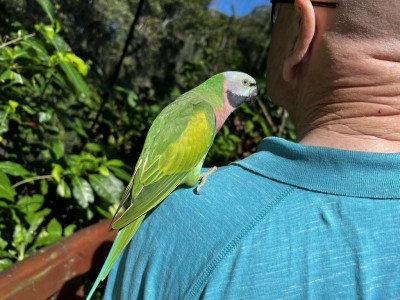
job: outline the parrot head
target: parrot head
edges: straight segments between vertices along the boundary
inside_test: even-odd
[[[252,103],[255,101],[257,94],[257,88],[255,79],[245,73],[234,71],[228,71],[223,73],[225,77],[226,92],[229,103],[234,109],[244,102],[248,102]]]

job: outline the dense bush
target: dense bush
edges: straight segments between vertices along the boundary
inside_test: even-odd
[[[79,57],[74,54],[60,35],[60,24],[56,21],[51,5],[45,1],[39,1],[49,16],[51,24],[36,24],[34,33],[30,34],[19,24],[15,24],[16,31],[3,38],[3,42],[0,46],[0,144],[0,207],[0,268],[4,268],[16,260],[20,260],[38,248],[71,234],[74,230],[96,220],[101,216],[110,217],[124,187],[122,180],[129,180],[130,175],[121,160],[108,158],[102,145],[94,143],[83,144],[82,140],[88,139],[87,127],[84,123],[88,114],[99,105],[99,97],[87,83],[88,65]]]

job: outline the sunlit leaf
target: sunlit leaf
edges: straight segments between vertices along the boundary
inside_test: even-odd
[[[133,108],[136,106],[138,98],[137,94],[131,91],[128,95],[127,100],[128,104]]]
[[[112,213],[104,209],[99,206],[95,206],[97,212],[103,216],[105,218],[110,218],[114,215]]]
[[[102,151],[102,147],[98,144],[94,143],[88,143],[85,147],[87,150],[95,152],[99,152]]]
[[[50,0],[36,0],[38,3],[46,13],[50,20],[53,22],[55,18],[54,9],[52,3],[51,4]]]
[[[63,170],[63,167],[62,169],[61,165],[54,163],[52,163],[53,170],[52,168],[51,174],[55,179],[58,182],[60,182],[61,178],[61,174]]]
[[[40,192],[43,194],[41,195],[46,195],[48,192],[48,184],[46,180],[41,180],[40,183]]]
[[[18,73],[14,72],[9,69],[5,70],[0,76],[0,82],[2,81],[11,80],[17,83],[22,84],[24,83],[22,76]]]
[[[5,133],[8,132],[9,128],[8,124],[8,120],[6,119],[6,115],[3,110],[2,112],[0,109],[0,135]]]
[[[16,176],[22,176],[28,175],[32,174],[21,165],[17,163],[9,161],[3,161],[1,162],[0,163],[0,171],[1,171],[9,175]]]
[[[55,139],[52,145],[52,150],[55,155],[56,159],[58,160],[64,156],[64,146],[63,142],[59,139]]]
[[[15,82],[19,84],[23,84],[24,82],[23,78],[19,73],[13,72],[14,80]]]
[[[0,76],[0,82],[3,81],[8,80],[12,80],[13,78],[13,72],[9,69],[7,69],[7,70],[3,72]]]
[[[46,227],[46,230],[42,230],[39,234],[35,242],[34,248],[36,248],[44,246],[55,242],[61,239],[62,235],[62,227],[60,223],[54,218],[50,220],[50,221]]]
[[[26,233],[26,229],[20,224],[16,224],[15,228],[14,226],[13,238],[13,242],[14,247],[19,248],[20,245],[24,242]]]
[[[45,217],[51,213],[51,209],[47,208],[44,208],[43,210],[37,211],[33,213],[29,213],[25,215],[25,219],[30,225],[28,232],[31,235],[41,226],[45,219]]]
[[[87,95],[88,93],[88,87],[86,83],[83,79],[82,76],[73,65],[64,61],[60,61],[60,66],[62,70],[66,76],[68,80],[73,87],[77,93]]]
[[[108,166],[123,167],[124,165],[123,161],[122,161],[118,159],[113,159],[106,162],[107,167]]]
[[[62,234],[66,237],[72,235],[75,231],[77,227],[77,225],[75,224],[71,224],[67,226],[64,229],[64,234]]]
[[[44,198],[43,195],[36,194],[32,196],[25,196],[20,198],[17,203],[18,206],[21,211],[30,212],[35,212],[41,208],[44,202]]]
[[[0,237],[0,249],[3,250],[7,247],[8,243],[7,241]],[[0,256],[2,256],[1,254]]]
[[[124,169],[112,166],[109,166],[109,168],[114,174],[114,175],[123,180],[127,182],[129,182],[132,176],[132,174],[125,171]]]
[[[46,228],[49,234],[54,236],[58,238],[61,238],[62,234],[62,227],[60,223],[54,218],[52,219],[51,219]]]
[[[39,112],[39,122],[42,123],[50,122],[52,120],[53,114],[51,111],[43,111]]]
[[[36,111],[34,110],[30,107],[26,105],[22,105],[23,110],[27,112],[27,113],[32,115],[36,114]]]
[[[94,202],[94,196],[92,188],[88,182],[84,179],[80,177],[73,177],[72,182],[72,191],[73,195],[77,200],[79,204],[82,208],[86,208],[90,205],[89,204]]]
[[[0,173],[0,198],[2,198],[13,201],[14,197],[16,194],[15,190],[12,187],[10,181],[8,177],[5,173],[1,172]]]
[[[57,190],[56,191],[58,195],[64,198],[70,198],[71,196],[71,191],[69,187],[66,182],[62,179],[61,179],[57,186]]]
[[[19,105],[19,103],[18,102],[13,100],[9,100],[8,102],[11,108],[15,111],[15,110]]]
[[[7,258],[4,258],[0,259],[0,271],[5,269],[13,264],[13,261],[11,259]]]
[[[66,51],[66,44],[64,40],[57,32],[58,32],[56,27],[56,30],[53,35],[53,37],[51,41],[54,46],[57,50],[57,51],[62,52]]]
[[[102,165],[98,168],[98,172],[102,175],[105,176],[109,176],[110,174],[110,172],[108,168],[106,167],[108,166]]]
[[[88,72],[88,65],[79,57],[73,53],[66,53],[63,57],[64,60],[75,65],[79,72],[84,76],[86,76]]]
[[[35,52],[35,54],[40,60],[45,62],[49,61],[49,55],[46,49],[43,44],[43,42],[36,38],[29,38],[31,39],[26,39],[21,42],[22,45],[26,45],[27,47],[31,47]]]
[[[89,175],[89,179],[90,183],[94,190],[99,196],[105,200],[110,203],[115,203],[119,201],[122,193],[124,190],[124,184],[120,180],[110,173],[110,175],[106,176],[95,174]]]

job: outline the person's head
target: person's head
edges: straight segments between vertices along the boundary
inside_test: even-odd
[[[383,1],[369,0],[322,0],[318,2],[335,3],[338,7],[322,7],[310,0],[295,0],[294,3],[276,3],[277,15],[273,29],[267,69],[267,88],[272,101],[286,108],[294,121],[304,131],[310,130],[303,122],[309,122],[309,126],[317,126],[313,122],[345,99],[353,102],[358,101],[356,94],[362,95],[366,90],[384,86],[393,86],[386,91],[391,96],[396,96],[400,102],[400,1],[396,0]],[[378,88],[376,93],[382,93],[382,89]],[[375,97],[371,90],[370,96]]]

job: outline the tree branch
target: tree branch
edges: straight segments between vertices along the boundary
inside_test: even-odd
[[[41,180],[45,179],[46,180],[52,179],[54,178],[53,175],[40,175],[42,176],[37,176],[28,178],[24,180],[18,182],[13,185],[12,184],[12,188],[15,188],[21,185],[28,183],[32,181]]]
[[[111,89],[114,85],[118,77],[124,60],[127,54],[129,45],[131,45],[134,35],[135,28],[139,20],[145,1],[146,0],[140,0],[136,11],[135,16],[131,24],[129,32],[124,46],[123,51],[117,64],[115,68],[112,76],[110,80],[109,86]],[[110,97],[110,92],[108,88],[103,96],[101,104],[94,120],[89,131],[93,133],[94,129],[97,124],[105,106],[108,101]]]

